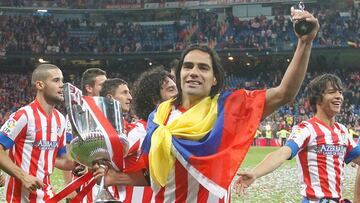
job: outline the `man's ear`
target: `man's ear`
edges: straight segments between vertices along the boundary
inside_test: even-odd
[[[86,93],[90,93],[91,94],[93,90],[93,87],[91,85],[87,84],[86,86],[85,84],[85,90],[88,92]]]
[[[213,86],[217,85],[217,80],[215,76],[212,84]]]
[[[45,84],[41,81],[39,80],[35,82],[35,88],[39,90],[42,90],[45,86]]]

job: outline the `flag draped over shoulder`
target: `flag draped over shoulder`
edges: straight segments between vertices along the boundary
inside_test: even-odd
[[[148,157],[150,174],[153,181],[159,185],[164,186],[167,176],[166,172],[174,166],[175,157],[199,183],[212,193],[220,198],[224,196],[241,163],[245,157],[253,140],[254,134],[262,116],[265,100],[265,90],[250,91],[242,90],[233,91],[226,91],[211,99],[208,97],[166,125],[164,123],[172,108],[171,101],[165,103],[160,105],[154,114],[149,117],[147,132],[143,145],[143,155]],[[165,168],[160,160],[168,155],[169,164]],[[162,175],[160,170],[165,171]]]

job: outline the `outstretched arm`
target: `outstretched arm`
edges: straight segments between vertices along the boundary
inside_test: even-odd
[[[284,146],[279,149],[275,151],[268,154],[263,161],[252,170],[251,171],[241,172],[239,173],[240,177],[238,179],[235,183],[236,193],[240,194],[244,193],[244,190],[250,186],[256,179],[261,177],[269,173],[270,173],[276,169],[291,156],[291,148],[287,146]]]
[[[307,35],[299,36],[297,34],[298,40],[297,46],[292,60],[289,65],[279,86],[271,88],[266,91],[266,100],[263,114],[262,118],[265,118],[281,106],[289,102],[294,99],[298,92],[300,88],[304,78],[307,69],[311,51],[312,43],[319,29],[319,24],[317,19],[311,14],[306,11],[300,12],[297,10],[292,9],[291,14],[294,20],[304,19],[309,22],[315,25],[315,26],[311,33]]]

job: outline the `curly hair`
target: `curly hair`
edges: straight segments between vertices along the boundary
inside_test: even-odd
[[[132,107],[138,117],[141,119],[147,120],[150,113],[155,109],[158,102],[162,100],[160,93],[161,87],[167,77],[173,79],[170,73],[165,70],[163,66],[158,66],[153,68],[142,73],[136,80],[133,84],[133,89],[132,93],[133,93],[134,102]]]
[[[206,46],[196,45],[192,45],[185,50],[184,50],[178,63],[175,72],[176,85],[178,90],[178,95],[175,102],[175,105],[181,104],[182,94],[180,75],[181,69],[183,65],[184,59],[187,54],[192,51],[197,50],[207,53],[210,55],[212,61],[212,65],[214,73],[217,83],[216,85],[211,87],[210,95],[209,96],[213,97],[221,91],[223,87],[224,81],[224,70],[223,70],[220,58],[216,52],[212,49]]]
[[[327,87],[327,84],[329,84],[334,88],[337,90],[342,90],[343,86],[341,81],[339,77],[333,74],[324,74],[319,76],[318,76],[311,80],[307,88],[307,94],[311,108],[314,112],[315,113],[317,112],[316,105],[318,101],[322,101],[323,97],[323,93],[324,94]]]

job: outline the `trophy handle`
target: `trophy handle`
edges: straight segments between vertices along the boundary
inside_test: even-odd
[[[74,107],[78,110],[77,112],[85,113],[85,111],[82,107],[82,91],[75,86],[70,83],[65,83],[64,86],[64,95],[66,111],[70,121],[72,129],[72,133],[74,134],[74,137],[80,137],[82,141],[84,138],[80,132],[80,128],[76,125],[73,109],[75,104],[76,106]]]

